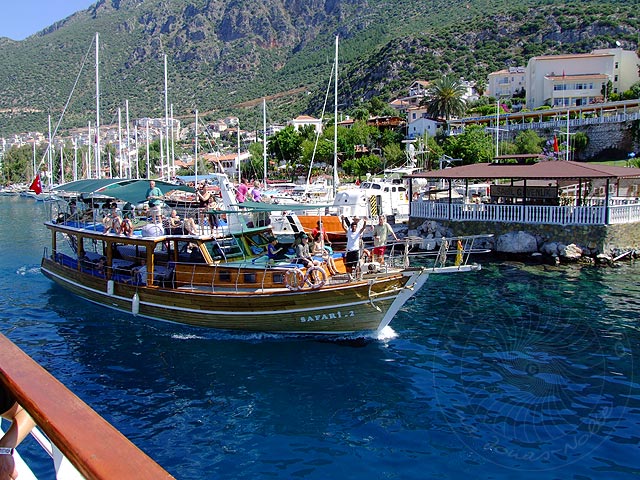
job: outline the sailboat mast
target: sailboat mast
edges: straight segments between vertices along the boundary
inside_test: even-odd
[[[165,53],[164,58],[164,87],[165,93],[165,130],[166,148],[167,170],[167,178],[170,178],[170,175],[169,171],[171,162],[169,161],[170,155],[169,126],[168,94],[167,62],[167,56]],[[161,143],[161,151],[162,149],[162,141]],[[164,176],[164,170],[163,173]]]
[[[333,174],[333,196],[336,197],[338,182],[338,172],[337,149],[337,135],[338,113],[338,43],[339,37],[336,35],[335,46],[335,71],[334,94],[334,151]]]
[[[241,182],[242,184],[241,171],[240,148],[240,126],[239,121],[238,119],[237,130],[237,153],[238,175],[238,184],[239,186]]]
[[[121,116],[121,109],[119,106],[118,111],[118,157],[117,159],[119,167],[119,177],[123,179],[123,161],[122,154],[123,148],[122,143],[122,139]]]
[[[194,146],[195,168],[195,183],[197,189],[198,181],[198,121],[199,123],[198,116],[198,111],[196,108],[195,113],[195,131]]]
[[[267,155],[266,122],[266,100],[267,99],[263,98],[263,170],[264,174],[263,175],[263,189],[267,189]]]
[[[127,163],[126,161],[127,169],[127,178],[132,178],[132,173],[130,159],[131,161],[130,140],[130,124],[129,109],[129,105],[128,100],[125,100],[126,125],[126,155]]]
[[[96,31],[95,41],[96,39],[95,62],[96,98],[96,118],[95,141],[96,153],[95,151],[96,173],[96,178],[101,178],[100,157],[100,101],[99,78],[99,33]]]
[[[147,118],[146,125],[146,178],[150,179],[151,178],[150,173],[150,155],[149,134],[150,136],[149,129],[149,118]]]

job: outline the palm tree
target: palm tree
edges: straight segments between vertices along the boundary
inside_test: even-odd
[[[440,79],[434,80],[430,85],[427,91],[426,100],[427,112],[434,118],[445,118],[448,127],[449,120],[453,116],[459,116],[463,115],[466,109],[466,103],[462,98],[466,91],[465,87],[457,80],[451,79],[445,76]]]

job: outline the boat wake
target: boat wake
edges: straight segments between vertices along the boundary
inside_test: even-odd
[[[21,266],[15,273],[22,276],[26,276],[28,274],[40,274],[40,266],[32,266],[24,265],[26,266]]]

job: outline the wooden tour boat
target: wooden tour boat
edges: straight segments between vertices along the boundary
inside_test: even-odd
[[[191,325],[228,330],[317,334],[335,334],[378,331],[387,326],[406,301],[421,288],[430,274],[462,272],[480,269],[478,265],[468,263],[470,253],[478,250],[473,247],[474,237],[442,239],[439,251],[435,252],[427,266],[409,267],[409,242],[390,246],[383,264],[365,263],[348,275],[341,254],[334,254],[338,274],[330,275],[323,265],[305,268],[288,258],[276,261],[269,260],[266,253],[272,231],[262,212],[246,211],[232,203],[233,187],[222,173],[218,180],[228,210],[206,212],[226,219],[225,225],[215,229],[199,229],[196,235],[164,230],[158,225],[138,223],[134,235],[127,236],[104,232],[100,222],[80,220],[79,211],[71,215],[55,215],[56,220],[44,223],[52,234],[51,248],[45,250],[41,266],[43,274],[66,289],[94,303],[139,316]]]

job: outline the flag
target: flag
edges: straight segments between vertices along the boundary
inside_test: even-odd
[[[558,140],[556,135],[554,135],[553,148],[554,153],[559,153],[559,149]]]
[[[36,176],[31,184],[29,188],[29,190],[33,191],[38,195],[42,193],[42,186],[41,182],[40,177],[41,176],[37,175]]]
[[[457,252],[454,264],[456,265],[454,266],[459,266],[462,264],[463,256],[463,247],[462,243],[459,239],[457,242]]]

